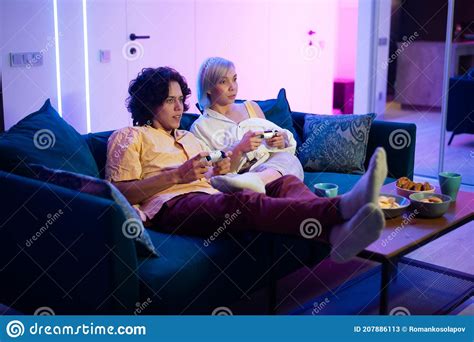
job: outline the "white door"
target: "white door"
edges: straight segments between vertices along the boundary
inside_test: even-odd
[[[124,47],[124,53],[128,61],[128,68],[127,73],[129,81],[134,79],[143,68],[150,67],[170,66],[182,74],[187,80],[189,85],[193,92],[193,97],[190,101],[190,112],[198,112],[194,105],[195,99],[196,68],[195,63],[195,6],[193,0],[127,0],[126,8],[127,18],[127,36],[128,42]],[[132,41],[129,36],[133,34],[139,37]]]
[[[239,79],[239,98],[248,99],[275,98],[279,89],[283,87],[287,89],[287,94],[292,109],[309,112],[330,113],[332,108],[332,85],[334,73],[334,40],[336,35],[337,3],[331,0],[284,0],[278,1],[224,0],[127,0],[127,42],[125,51],[128,61],[128,77],[129,81],[135,78],[140,70],[145,67],[171,66],[185,76],[192,91],[192,95],[189,101],[191,112],[196,112],[196,77],[199,66],[205,58],[212,56],[221,56],[235,62]],[[149,37],[145,39],[130,40],[130,34]],[[314,30],[316,34],[308,36],[310,30]]]

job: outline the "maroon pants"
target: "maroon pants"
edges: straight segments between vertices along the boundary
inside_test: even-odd
[[[332,226],[343,222],[342,218],[338,209],[340,198],[321,198],[312,193],[296,176],[286,175],[266,185],[266,195],[247,190],[230,194],[220,193],[211,195],[204,193],[195,192],[179,196],[166,202],[160,211],[153,219],[153,224],[158,230],[171,233],[206,236],[225,231],[231,232],[258,231],[294,235],[317,239],[329,243],[329,234]]]

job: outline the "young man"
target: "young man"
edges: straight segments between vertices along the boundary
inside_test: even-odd
[[[192,133],[178,129],[183,112],[188,109],[186,98],[191,94],[186,81],[177,71],[166,67],[156,68],[143,69],[136,79],[131,82],[129,89],[128,108],[132,115],[134,127],[127,127],[114,132],[108,143],[106,178],[114,183],[132,204],[139,204],[148,222],[165,232],[206,236],[212,234],[228,216],[240,210],[241,214],[228,226],[227,231],[254,230],[300,236],[317,239],[332,245],[331,258],[339,262],[347,261],[378,238],[385,222],[383,214],[377,204],[380,189],[387,174],[386,155],[382,148],[377,149],[371,159],[368,170],[351,192],[335,198],[318,198],[296,176],[284,176],[266,185],[266,194],[245,190],[232,193],[222,193],[212,187],[209,180],[212,176],[226,174],[230,169],[230,155],[213,165],[204,158],[209,152]]]

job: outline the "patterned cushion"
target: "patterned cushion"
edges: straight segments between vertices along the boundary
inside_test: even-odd
[[[137,212],[129,203],[116,187],[109,182],[104,180],[84,175],[66,171],[51,169],[39,164],[28,164],[31,171],[35,178],[45,182],[50,183],[81,192],[112,200],[121,208],[126,218],[126,220],[121,228],[126,237],[135,238],[138,255],[146,257],[153,256],[158,257],[159,255],[156,250],[147,231],[143,226],[142,220]]]
[[[298,156],[305,170],[305,171],[350,173],[361,174],[365,172],[364,164],[365,160],[370,127],[376,115],[374,114],[366,114],[362,115],[306,115],[304,129],[304,142],[298,152]]]

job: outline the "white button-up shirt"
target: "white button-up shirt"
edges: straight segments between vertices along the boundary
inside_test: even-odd
[[[268,120],[260,118],[250,118],[237,123],[225,116],[213,110],[208,108],[193,124],[190,130],[193,134],[212,150],[222,150],[226,151],[234,148],[240,141],[246,132],[251,131],[278,130],[277,131],[286,133],[286,148],[280,149],[268,146],[263,142],[257,150],[244,154],[240,162],[238,171],[248,162],[253,162],[251,170],[266,161],[273,152],[288,152],[295,155],[296,147],[296,142],[291,132],[282,128]]]

